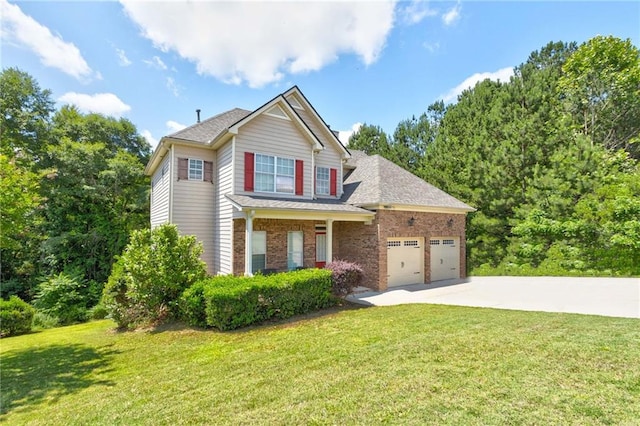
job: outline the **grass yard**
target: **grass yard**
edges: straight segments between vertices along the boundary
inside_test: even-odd
[[[429,305],[404,305],[400,306],[327,311],[322,315],[225,334],[175,326],[153,332],[114,333],[112,321],[100,321],[0,340],[2,405],[0,421],[9,424],[109,425],[242,424],[546,424],[640,424],[640,320]]]

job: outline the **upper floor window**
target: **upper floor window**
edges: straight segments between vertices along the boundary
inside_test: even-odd
[[[330,195],[330,173],[329,168],[325,167],[316,167],[316,194],[321,195]]]
[[[188,176],[189,180],[203,180],[203,160],[197,159],[189,159],[189,169]]]
[[[265,192],[290,193],[294,193],[295,179],[295,161],[290,159],[259,154],[255,154],[255,190]]]
[[[187,180],[213,182],[213,162],[200,159],[182,158],[178,158],[178,180]]]

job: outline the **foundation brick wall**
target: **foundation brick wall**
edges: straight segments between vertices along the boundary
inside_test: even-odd
[[[368,225],[358,222],[347,222],[337,221],[333,223],[333,258],[355,262],[362,266],[364,271],[363,285],[372,289],[387,290],[387,239],[391,237],[422,237],[424,241],[424,276],[427,283],[431,281],[430,270],[430,249],[429,240],[434,237],[459,237],[460,262],[459,269],[461,278],[466,278],[466,247],[465,234],[466,216],[462,214],[413,212],[388,210],[379,210],[372,224]],[[304,267],[315,267],[315,224],[324,225],[324,222],[312,221],[262,219],[254,219],[253,230],[267,232],[267,268],[287,270],[287,232],[292,231],[303,231],[304,244]],[[245,219],[234,219],[233,224],[233,245],[234,249],[233,270],[235,274],[244,274]],[[409,220],[413,217],[413,225],[409,226]]]
[[[362,285],[374,289],[378,288],[378,284],[380,275],[379,266],[379,262],[380,252],[378,238],[378,227],[376,220],[370,225],[358,222],[334,222],[333,227],[333,258],[357,263],[362,267],[364,274]]]
[[[266,268],[284,271],[288,268],[287,256],[288,240],[288,231],[303,231],[303,259],[304,267],[310,268],[315,266],[316,253],[315,248],[315,224],[323,224],[325,222],[293,220],[261,219],[255,219],[253,222],[253,231],[266,231],[266,236],[267,240],[266,245],[267,252],[266,259]],[[244,274],[245,254],[245,229],[246,223],[244,219],[235,219],[233,222],[233,245],[234,249],[233,270],[234,274]]]
[[[465,232],[466,218],[465,214],[431,213],[384,210],[378,210],[374,221],[370,226],[361,223],[341,222],[334,223],[334,257],[359,263],[365,270],[365,281],[363,285],[374,289],[387,290],[387,237],[423,237],[425,246],[424,254],[425,282],[430,282],[430,252],[429,239],[433,237],[446,237],[451,236],[459,238],[460,260],[459,270],[461,278],[466,277],[466,249]],[[413,225],[409,226],[408,221],[413,217]]]

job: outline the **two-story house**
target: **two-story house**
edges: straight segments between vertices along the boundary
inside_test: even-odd
[[[361,264],[365,271],[365,286],[382,290],[389,287],[465,276],[465,215],[474,209],[379,156],[369,156],[359,151],[349,152],[297,87],[293,87],[254,110],[235,109],[219,114],[161,139],[145,170],[151,178],[151,227],[168,222],[177,225],[180,233],[195,235],[204,245],[203,258],[211,274],[253,274],[258,271],[285,270],[303,267],[320,267],[332,259],[344,259]]]

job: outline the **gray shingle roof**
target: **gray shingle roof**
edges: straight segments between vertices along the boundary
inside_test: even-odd
[[[357,167],[345,177],[344,184],[344,193],[342,200],[346,203],[358,206],[389,204],[462,209],[468,211],[473,211],[473,208],[400,167],[392,162],[378,155],[369,156],[356,154],[352,151],[352,159]]]
[[[304,199],[297,199],[275,198],[259,196],[233,195],[229,194],[225,196],[234,203],[244,208],[266,209],[308,211],[350,213],[371,214],[370,211],[354,206],[345,203],[340,200],[332,200],[318,199],[314,200]]]
[[[249,115],[251,111],[238,108],[233,109],[222,113],[185,128],[168,136],[175,139],[181,139],[205,143],[209,142],[217,136],[224,130]]]

